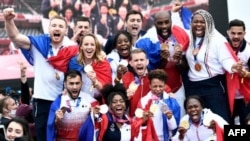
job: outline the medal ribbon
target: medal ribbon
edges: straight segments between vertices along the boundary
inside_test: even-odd
[[[196,46],[195,44],[194,47],[194,51],[197,47],[198,50],[199,51],[202,45],[203,39],[203,37]],[[198,53],[197,51],[197,54],[193,54],[194,58],[194,61],[197,62],[197,57]]]
[[[78,107],[80,105],[81,99],[79,96],[77,99],[76,105],[73,107]],[[72,107],[71,109],[72,105],[70,104],[70,100],[66,100],[66,103],[70,110],[71,111],[72,111]]]

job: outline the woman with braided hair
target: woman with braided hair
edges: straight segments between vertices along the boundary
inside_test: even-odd
[[[219,33],[215,28],[214,20],[210,13],[204,10],[198,10],[193,13],[191,20],[190,44],[187,50],[186,54],[186,58],[189,66],[188,77],[189,79],[185,86],[186,90],[186,97],[193,95],[199,95],[202,99],[204,101],[205,107],[211,109],[214,113],[218,114],[224,118],[228,123],[230,115],[225,85],[225,70],[229,73],[236,73],[242,68],[242,64],[234,60],[227,47],[227,42],[224,36]]]

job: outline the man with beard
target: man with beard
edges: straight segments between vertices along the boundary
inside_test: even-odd
[[[150,91],[149,86],[148,72],[147,68],[149,61],[147,58],[145,51],[144,51],[140,49],[133,49],[130,54],[129,61],[129,71],[126,72],[122,77],[122,81],[124,85],[127,90],[127,94],[130,102],[129,107],[129,115],[130,117],[134,117],[136,108],[137,108],[137,105],[142,97],[144,96]],[[168,86],[164,89],[168,92],[170,91],[170,88]]]
[[[232,124],[234,124],[234,118],[239,115],[240,123],[241,125],[245,124],[245,119],[248,113],[250,113],[250,106],[249,102],[250,100],[250,96],[248,96],[250,92],[250,75],[249,71],[250,65],[250,46],[244,38],[246,32],[245,31],[245,25],[243,21],[237,19],[233,19],[235,20],[230,21],[228,31],[227,30],[228,37],[228,41],[231,46],[228,47],[233,49],[231,53],[237,61],[239,59],[243,64],[243,68],[238,77],[238,82],[237,79],[236,81],[228,80],[228,82],[237,83],[237,81],[239,84],[239,88],[237,89],[231,89],[230,90],[231,86],[228,91],[229,95],[229,101],[231,113],[233,117],[232,118]],[[247,102],[248,104],[245,103]]]
[[[81,92],[82,83],[82,76],[80,72],[75,70],[70,70],[72,71],[68,71],[65,73],[64,82],[64,86],[67,92],[64,94],[58,96],[56,100],[52,103],[50,110],[47,127],[47,141],[61,140],[68,141],[78,141],[78,136],[79,130],[81,126],[87,118],[89,114],[91,107],[92,107],[98,104],[98,102],[92,97],[88,94]]]
[[[182,82],[181,72],[179,67],[182,62],[182,56],[183,52],[187,49],[189,42],[189,38],[187,33],[180,27],[172,24],[171,13],[167,11],[160,11],[155,14],[154,19],[155,19],[154,26],[150,29],[147,32],[142,38],[136,42],[136,47],[143,49],[146,53],[150,61],[148,67],[149,71],[159,68],[164,69],[168,75],[168,79],[167,83],[175,94],[176,99],[181,107],[181,115],[184,115],[184,109],[182,105],[185,98],[184,88]]]
[[[64,18],[60,16],[54,16],[51,20],[48,28],[49,32],[49,35],[45,34],[37,36],[29,36],[21,34],[15,24],[14,19],[16,15],[13,8],[5,8],[3,13],[5,20],[5,28],[10,40],[14,43],[16,48],[20,48],[23,54],[26,58],[29,63],[34,66],[35,73],[34,92],[33,99],[33,112],[37,137],[37,141],[46,141],[46,127],[49,111],[50,106],[51,104],[61,92],[63,89],[63,81],[64,73],[67,69],[69,59],[75,55],[78,51],[78,48],[75,43],[65,36],[67,31],[67,24]]]

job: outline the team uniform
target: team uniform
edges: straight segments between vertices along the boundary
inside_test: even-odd
[[[78,98],[74,100],[67,95],[61,95],[52,103],[49,115],[47,127],[47,141],[55,141],[53,140],[60,141],[78,141],[78,136],[79,130],[81,126],[87,118],[88,117],[90,112],[90,108],[98,104],[98,103],[94,98],[87,94],[81,92]],[[65,113],[63,118],[58,125],[55,125],[55,121],[56,115],[55,116],[56,111],[62,108],[63,107],[67,107],[68,109]]]
[[[201,118],[199,123],[198,126],[192,122],[189,118],[189,115],[184,115],[186,116],[182,117],[181,122],[184,122],[182,121],[188,122],[188,128],[183,140],[181,140],[178,138],[179,134],[179,131],[173,138],[172,136],[172,141],[211,141],[209,140],[223,141],[224,136],[224,132],[223,131],[224,125],[228,125],[228,124],[223,118],[218,115],[213,113],[208,109],[203,109],[202,113],[201,114]],[[207,117],[205,116],[209,116],[209,118],[214,120],[216,125],[216,132],[214,133],[215,132],[211,129],[210,129],[203,124],[203,119]]]
[[[139,140],[144,140],[150,135],[146,134],[149,127],[150,129],[152,125],[153,127],[154,132],[151,133],[154,133],[155,132],[159,141],[167,141],[171,138],[172,132],[175,128],[176,129],[179,123],[180,119],[180,107],[178,103],[175,98],[170,97],[165,91],[162,96],[158,99],[154,99],[155,96],[150,92],[147,95],[142,98],[141,99],[138,105],[138,108],[141,108],[145,110],[149,110],[151,105],[157,105],[157,107],[152,118],[153,124],[149,124],[145,127],[141,126],[141,131],[135,139],[136,140],[141,141]],[[173,115],[170,119],[168,119],[161,109],[162,108],[161,105],[162,103],[158,101],[161,101],[165,103],[167,105],[168,109],[172,111]]]
[[[153,27],[147,31],[147,33],[141,38],[137,41],[136,46],[137,48],[141,48],[142,49],[146,52],[147,56],[149,59],[149,67],[148,65],[149,70],[153,70],[158,68],[160,67],[161,59],[160,55],[161,49],[161,44],[163,43],[167,43],[169,47],[170,56],[170,60],[164,68],[163,68],[168,75],[168,79],[167,84],[171,89],[173,93],[175,93],[176,98],[180,105],[183,105],[183,104],[185,97],[185,93],[184,88],[182,82],[182,78],[181,73],[177,68],[175,63],[173,62],[174,48],[175,45],[180,44],[182,48],[183,52],[185,52],[188,46],[189,42],[189,37],[187,33],[181,28],[178,26],[174,25],[171,29],[172,34],[171,35],[167,40],[163,40],[160,36],[157,35],[157,32],[155,27]],[[180,107],[182,107],[181,114],[184,115],[185,113],[183,106]]]
[[[36,130],[38,138],[38,141],[44,141],[46,137],[46,127],[49,111],[50,106],[52,102],[57,98],[58,94],[60,94],[63,89],[64,70],[66,70],[68,62],[70,57],[74,56],[78,52],[78,48],[75,43],[65,36],[62,42],[62,46],[56,49],[52,48],[51,40],[48,34],[37,36],[28,36],[30,40],[31,44],[31,48],[29,50],[21,49],[22,53],[30,64],[34,66],[35,76],[34,84],[33,105],[33,112],[35,123]],[[67,54],[63,53],[67,51]]]

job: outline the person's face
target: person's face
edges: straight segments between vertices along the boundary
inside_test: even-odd
[[[82,12],[85,16],[89,17],[90,16],[91,8],[89,4],[85,3],[83,4],[82,5]]]
[[[66,88],[69,95],[72,99],[76,99],[79,95],[81,90],[82,85],[82,81],[80,77],[81,76],[77,76],[73,78],[71,77],[67,77],[67,79],[65,83],[64,81],[65,88]]]
[[[145,74],[147,70],[148,60],[146,57],[145,53],[141,52],[142,53],[138,53],[132,54],[131,59],[129,62],[129,63],[134,70],[138,76],[144,76],[144,74]]]
[[[17,109],[17,105],[14,99],[13,98],[9,98],[7,101],[8,103],[7,104],[7,108],[9,111],[12,110],[16,110]]]
[[[245,34],[245,32],[242,26],[232,26],[227,32],[228,35],[232,45],[234,48],[238,48],[242,42],[244,38]]]
[[[65,12],[65,18],[69,20],[72,18],[73,14],[73,13],[71,9],[67,9]]]
[[[101,6],[100,11],[101,14],[107,14],[108,12],[108,7],[105,6]]]
[[[60,19],[55,19],[51,20],[49,27],[49,32],[52,42],[52,44],[59,44],[61,43],[63,39],[66,34],[67,30],[67,27],[65,21]]]
[[[196,14],[196,16],[195,14],[191,23],[192,32],[195,37],[203,37],[205,34],[206,24],[204,19],[200,14]]]
[[[77,33],[78,31],[82,31],[81,33],[81,37],[82,36],[87,33],[90,33],[91,31],[89,22],[85,21],[78,21],[75,26],[74,29],[74,33]]]
[[[189,101],[188,101],[186,106],[187,110],[186,108],[187,113],[190,117],[191,121],[194,123],[198,123],[200,119],[201,115],[202,109],[201,103],[196,99],[189,99]]]
[[[127,13],[127,9],[125,7],[121,7],[121,9],[120,7],[118,13],[121,19],[125,20],[126,15]]]
[[[116,46],[116,48],[120,56],[121,55],[123,57],[127,57],[131,54],[130,53],[131,44],[127,36],[123,34],[120,34],[117,39]]]
[[[24,132],[22,127],[21,124],[15,122],[11,122],[7,128],[6,134],[7,138],[8,141],[14,141],[15,138],[24,136]]]
[[[157,31],[158,35],[160,35],[163,39],[167,39],[171,33],[171,28],[172,24],[171,20],[170,15],[162,15],[158,17],[157,16],[155,23],[155,24]]]
[[[158,97],[162,95],[165,89],[165,82],[161,80],[154,78],[156,79],[152,79],[150,85],[149,86],[151,91],[154,95],[158,96]]]
[[[127,28],[127,32],[131,34],[131,36],[138,36],[139,33],[142,27],[142,20],[140,15],[138,14],[131,14],[128,18],[128,19],[125,23],[125,27]]]
[[[119,116],[117,117],[122,117],[124,115],[126,108],[125,100],[119,95],[118,94],[114,96],[112,100],[110,105],[110,109],[113,111],[114,115]]]
[[[94,55],[96,50],[96,46],[95,39],[91,36],[86,36],[81,40],[83,40],[82,43],[81,47],[81,51],[82,51],[85,57],[84,59],[92,59]]]

